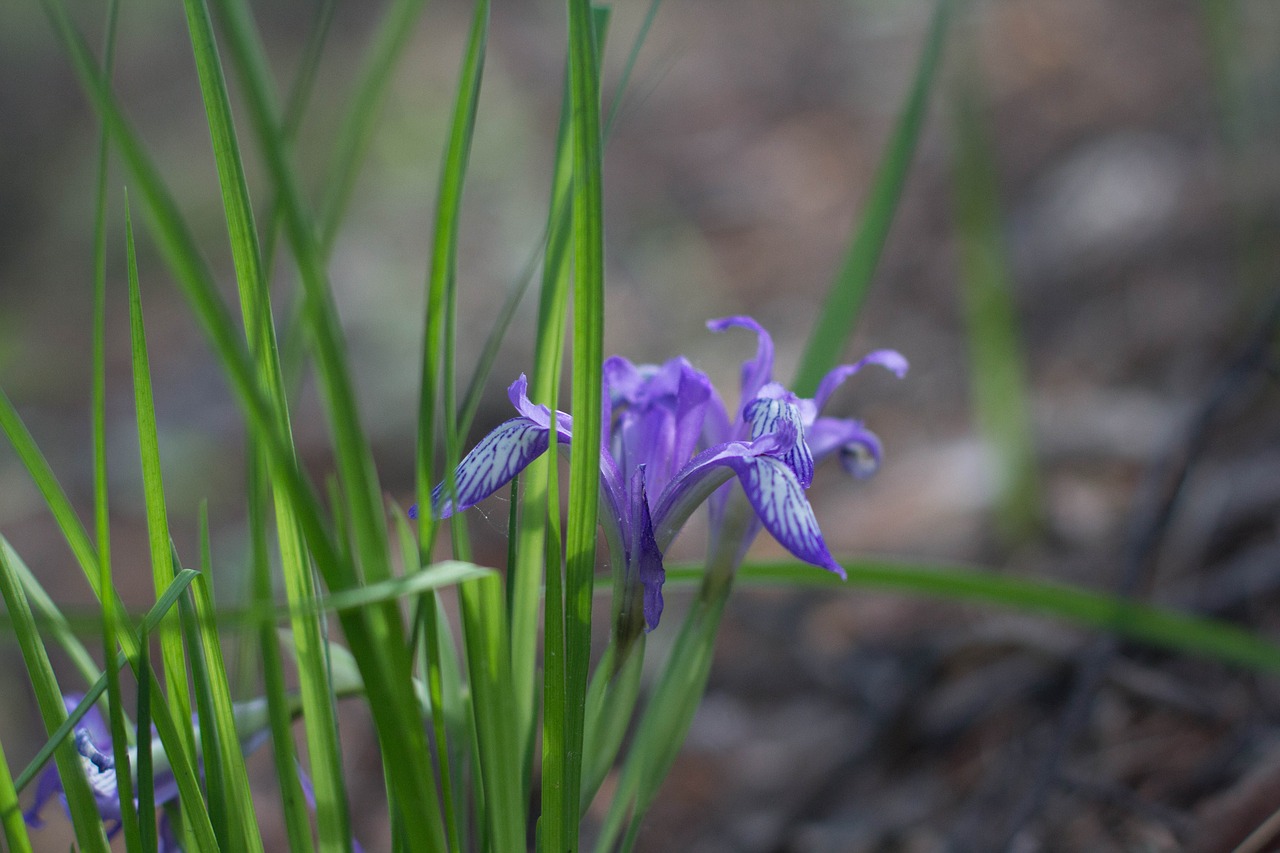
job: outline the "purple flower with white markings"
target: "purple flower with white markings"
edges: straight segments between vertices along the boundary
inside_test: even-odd
[[[604,428],[601,452],[601,522],[616,563],[622,566],[627,591],[642,590],[644,623],[651,631],[662,613],[663,553],[694,510],[709,501],[713,536],[718,533],[730,492],[726,484],[736,476],[755,514],[739,545],[742,555],[762,525],[797,558],[846,576],[828,550],[804,491],[811,485],[815,464],[837,452],[846,470],[858,477],[868,476],[880,464],[881,443],[860,421],[819,416],[823,405],[845,379],[868,364],[878,364],[903,377],[908,363],[897,351],[879,349],[853,364],[835,368],[822,381],[814,399],[803,399],[772,380],[773,344],[769,334],[751,318],[737,315],[707,323],[714,332],[739,326],[757,332],[757,355],[743,363],[740,402],[732,417],[706,375],[680,356],[659,365],[636,365],[617,355],[604,362]],[[569,415],[530,403],[526,378],[522,375],[509,387],[509,396],[519,415],[496,428],[462,460],[455,472],[456,502],[444,497],[444,483],[432,491],[435,516],[443,518],[474,505],[500,489],[549,447],[553,430],[558,444],[572,441],[572,421]]]
[[[73,741],[109,840],[121,831],[123,819],[111,731],[99,708],[95,705],[87,710],[73,732]],[[266,698],[233,704],[233,713],[242,751],[248,756],[270,736]],[[38,777],[34,803],[22,816],[29,826],[40,829],[44,824],[41,814],[49,802],[57,796],[67,808],[63,785],[56,766],[51,763]],[[153,758],[153,797],[157,809],[178,799],[179,788],[153,727],[150,747]],[[181,853],[182,849],[175,836],[166,812],[160,811],[158,825],[158,853]],[[316,809],[310,781],[299,766],[297,770],[310,806]],[[68,714],[74,712],[83,698],[79,693],[62,696]],[[131,767],[137,768],[137,747],[129,749]],[[360,853],[360,845],[352,838],[353,849]],[[193,717],[197,736],[200,727]]]

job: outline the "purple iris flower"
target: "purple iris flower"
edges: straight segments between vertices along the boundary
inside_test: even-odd
[[[98,707],[89,708],[74,731],[73,741],[109,839],[120,833],[123,823],[111,732]],[[269,736],[267,704],[264,698],[234,704],[237,730],[241,733],[241,749],[247,755],[257,749]],[[33,806],[23,813],[26,823],[35,829],[45,825],[40,813],[54,797],[61,798],[65,810],[67,806],[62,782],[55,765],[51,763],[38,778]],[[163,748],[155,737],[154,728],[150,747],[157,760],[153,791],[156,809],[178,799],[179,792],[176,780],[163,757]],[[167,814],[161,810],[159,820],[158,853],[181,853],[182,849],[171,827]],[[311,783],[299,765],[297,771],[309,806],[314,810],[316,805]],[[75,710],[83,698],[81,694],[66,694],[63,699],[68,715]],[[131,750],[131,764],[136,768],[136,750]],[[352,838],[354,851],[360,853],[362,847]]]
[[[122,828],[122,816],[113,750],[113,742],[110,730],[98,707],[94,705],[85,713],[73,734],[73,741],[100,815],[107,828],[109,838],[114,837]],[[35,829],[45,825],[40,814],[49,801],[56,796],[62,799],[65,808],[66,802],[62,784],[56,766],[51,763],[38,778],[34,803],[24,814],[25,821]],[[172,772],[157,772],[154,782],[154,797],[157,808],[177,799],[179,791]],[[159,853],[175,853],[180,850],[169,827],[167,815],[160,813]],[[84,696],[77,694],[67,694],[62,698],[68,715],[77,708]]]
[[[617,355],[604,362],[604,426],[601,453],[601,522],[615,560],[624,567],[623,577],[643,589],[643,612],[647,630],[657,626],[662,610],[663,553],[694,510],[709,500],[713,535],[718,532],[730,491],[722,487],[736,476],[755,514],[740,546],[743,554],[762,525],[797,558],[845,576],[829,551],[805,494],[818,461],[837,452],[847,471],[862,478],[874,472],[881,458],[881,443],[860,421],[819,416],[823,406],[842,381],[868,364],[877,364],[903,377],[908,361],[894,350],[876,350],[854,364],[837,367],[823,379],[814,398],[804,400],[772,380],[773,342],[766,330],[750,317],[732,316],[707,323],[712,332],[741,326],[757,333],[757,355],[743,364],[740,403],[731,415],[706,375],[680,356],[659,365],[636,365]],[[572,420],[568,414],[530,403],[526,378],[522,374],[509,388],[509,398],[519,414],[490,432],[461,462],[455,472],[456,502],[443,496],[444,483],[432,491],[435,516],[443,518],[474,505],[506,484],[549,447],[552,430],[560,444],[572,441]]]

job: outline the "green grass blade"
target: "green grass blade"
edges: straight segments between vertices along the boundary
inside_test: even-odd
[[[116,601],[111,563],[106,443],[106,370],[105,366],[106,292],[106,211],[110,145],[108,127],[103,123],[99,140],[94,232],[94,263],[91,415],[95,530],[100,572],[100,587],[106,594],[101,598],[103,659],[109,662],[116,657],[118,647]],[[129,757],[130,731],[125,715],[118,669],[109,665],[106,669],[108,723],[111,732],[121,813],[121,825],[127,849],[141,849],[141,837],[134,797],[131,762]],[[103,76],[111,79],[119,6],[118,0],[109,0],[103,57]]]
[[[185,0],[184,4],[216,160],[248,344],[275,412],[280,435],[290,436],[287,401],[272,320],[269,294],[261,262],[254,218],[224,77],[208,12],[204,0]],[[305,608],[316,596],[293,508],[278,490],[275,507],[283,571],[290,602],[300,609],[294,620],[304,701],[307,738],[317,799],[317,815],[322,850],[345,851],[350,849],[351,829],[331,692],[325,662],[320,652],[324,648],[319,621]]]
[[[146,853],[154,853],[158,849],[157,810],[154,795],[154,753],[149,749],[139,748],[137,762],[137,786],[139,802],[138,810],[142,850]],[[153,680],[141,675],[137,680],[137,716],[135,742],[140,746],[149,743],[152,705],[151,701]],[[151,673],[150,654],[150,632],[144,628],[140,633],[136,670],[147,674]]]
[[[216,733],[216,748],[221,753],[219,761],[223,775],[231,848],[244,851],[261,851],[263,846],[254,808],[239,735],[235,723],[232,700],[220,643],[216,628],[216,616],[210,583],[212,568],[206,507],[202,505],[200,519],[202,573],[193,582],[192,593],[201,646],[208,676],[207,692],[212,712],[212,727],[206,722],[202,728],[212,728]],[[205,759],[208,768],[213,753],[206,746]]]
[[[970,601],[1059,618],[1092,629],[1109,631],[1130,640],[1262,671],[1280,671],[1280,646],[1232,624],[1131,601],[1109,594],[1060,583],[998,575],[988,569],[884,560],[854,560],[841,562],[850,577],[846,584],[831,573],[800,563],[746,563],[738,571],[738,583],[777,585],[857,591],[866,589],[922,595],[957,601]],[[702,571],[693,566],[668,565],[668,583],[685,584],[700,582]]]
[[[281,200],[286,235],[298,264],[305,295],[305,315],[316,358],[317,373],[333,439],[345,504],[344,515],[350,520],[358,562],[365,575],[375,582],[390,577],[390,559],[379,488],[368,442],[364,436],[343,351],[342,339],[319,250],[281,134],[265,59],[247,6],[238,0],[225,0],[216,5],[225,23],[229,52],[244,84],[250,118]],[[443,847],[443,834],[428,815],[439,811],[432,778],[418,771],[429,764],[429,754],[409,679],[410,671],[399,612],[392,603],[378,608],[350,612],[343,625],[370,690],[370,702],[389,776],[395,786],[391,799],[397,807],[423,819],[409,825],[418,845]],[[350,562],[334,560],[329,565],[317,555],[317,561],[332,589],[349,588],[358,581]]]
[[[232,840],[228,809],[229,796],[227,772],[223,762],[223,753],[219,745],[220,732],[214,724],[213,691],[205,650],[201,642],[198,618],[188,597],[184,596],[179,600],[178,609],[183,638],[187,649],[188,663],[198,722],[197,731],[198,755],[202,764],[204,784],[210,818],[220,849],[237,849]],[[178,558],[175,553],[174,564],[179,565]]]
[[[363,70],[359,76],[351,102],[351,108],[338,133],[338,141],[326,184],[326,192],[320,206],[320,244],[326,255],[332,246],[354,187],[358,169],[371,140],[375,120],[392,74],[425,5],[425,0],[395,0],[381,23]]]
[[[310,853],[314,850],[306,801],[295,770],[296,764],[292,730],[292,717],[282,657],[276,635],[276,622],[265,618],[256,626],[262,666],[263,687],[268,703],[273,753],[289,846],[291,853]],[[248,489],[248,509],[255,608],[271,609],[273,599],[268,546],[266,465],[259,454],[254,454],[250,461]]]
[[[996,169],[990,144],[983,131],[975,60],[958,79],[955,97],[952,177],[969,356],[970,385],[979,428],[995,463],[998,486],[997,521],[1007,541],[1018,542],[1033,536],[1042,522],[1042,505],[1026,389],[1025,366],[1011,279],[1002,242]]]
[[[133,381],[145,504],[154,590],[157,597],[169,586],[175,574],[160,461],[158,436],[138,277],[131,218],[126,197],[126,236]],[[195,755],[195,737],[191,727],[191,707],[187,684],[187,671],[181,636],[177,631],[176,619],[159,626],[161,648],[169,706],[177,717],[179,731],[183,737],[183,747],[191,757]]]
[[[42,748],[18,777],[17,788],[21,791],[32,781],[52,755],[55,748],[63,739],[69,736],[74,727],[93,704],[98,701],[107,688],[107,679],[104,673],[90,686],[76,710],[69,714],[65,723],[51,735],[50,741]],[[195,576],[197,572],[186,570],[178,575],[170,586],[151,608],[142,621],[140,632],[148,633],[160,624],[161,620],[166,616]],[[14,553],[7,541],[0,537],[0,557],[7,559]],[[122,653],[116,657],[115,669],[120,670],[128,661],[126,655]]]
[[[4,552],[0,548],[0,594],[14,620],[15,632],[47,732],[53,733],[67,716],[61,692],[17,575],[11,569]],[[54,756],[63,785],[78,844],[82,850],[107,852],[109,848],[106,840],[102,818],[98,812],[75,745],[68,739],[58,740]]]
[[[640,682],[643,669],[645,638],[642,634],[629,651],[627,658],[619,667],[612,656],[617,649],[611,645],[597,666],[588,692],[584,744],[584,767],[581,806],[585,810],[599,789],[619,752],[639,696]]]
[[[86,682],[93,682],[102,673],[95,660],[77,636],[69,621],[43,588],[34,574],[17,553],[11,549],[7,542],[0,541],[0,548],[5,550],[12,569],[18,576],[33,612],[33,616],[40,628],[62,647]]]
[[[417,597],[418,607],[414,622],[413,635],[420,654],[418,661],[419,678],[426,685],[437,761],[436,766],[439,782],[446,835],[451,853],[461,853],[459,826],[459,805],[454,783],[455,777],[449,755],[451,735],[442,709],[444,705],[442,662],[443,651],[436,640],[438,633],[439,596],[433,590],[428,590]],[[421,574],[419,546],[407,517],[396,507],[394,516],[399,547],[406,574],[411,576]]]
[[[3,748],[0,742],[0,827],[3,831],[8,850],[12,853],[32,853],[32,849],[11,773]]]
[[[566,544],[565,596],[565,771],[560,833],[554,849],[578,849],[580,785],[585,703],[590,663],[592,587],[595,564],[598,511],[600,424],[602,386],[604,274],[601,129],[599,71],[594,22],[589,0],[568,0],[570,89],[572,103],[574,292],[572,393],[575,431],[570,453],[570,481]]]
[[[496,575],[466,582],[459,589],[465,651],[478,753],[480,778],[484,800],[484,816],[480,824],[487,839],[486,848],[496,850],[524,850],[525,806],[521,798],[523,787],[520,772],[523,757],[518,746],[511,682],[509,637],[502,583]]]
[[[811,397],[823,375],[836,364],[852,331],[888,235],[920,135],[941,56],[951,12],[952,0],[936,0],[935,10],[912,84],[876,173],[858,229],[816,320],[803,353],[793,386],[798,395]]]

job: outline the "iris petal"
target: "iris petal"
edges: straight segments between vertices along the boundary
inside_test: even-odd
[[[909,366],[906,358],[895,350],[882,349],[871,352],[852,364],[838,366],[827,373],[821,381],[813,399],[816,411],[820,411],[836,388],[850,376],[860,371],[863,367],[874,364],[881,366],[895,374],[899,378],[904,378]]]
[[[797,558],[827,569],[845,579],[845,573],[829,552],[803,489],[792,468],[782,461],[771,456],[757,456],[753,458],[738,457],[729,462],[737,473],[750,503],[766,529]]]
[[[759,389],[770,381],[774,359],[774,347],[771,336],[759,323],[749,316],[737,315],[708,321],[707,328],[712,331],[720,332],[732,327],[747,328],[757,333],[757,356],[743,363],[741,379],[742,392],[741,399],[744,404],[758,396]]]
[[[446,484],[441,482],[432,492],[432,504],[437,518],[447,518],[456,511],[467,509],[492,494],[511,480],[547,449],[549,442],[549,429],[520,416],[507,421],[491,432],[464,458],[455,471],[456,499],[442,498]]]
[[[793,469],[802,487],[807,488],[812,484],[814,469],[814,457],[805,439],[799,411],[796,407],[780,399],[759,398],[750,403],[744,411],[744,416],[751,429],[751,438],[756,439],[772,434],[790,436],[789,447],[784,443],[778,456]]]

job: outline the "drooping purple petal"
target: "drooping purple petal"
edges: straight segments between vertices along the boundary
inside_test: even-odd
[[[875,472],[881,459],[882,449],[880,440],[858,420],[822,417],[806,428],[805,434],[816,463],[833,453],[841,452],[841,461],[848,472],[860,478],[868,477]]]
[[[633,476],[631,497],[633,540],[629,560],[628,571],[634,572],[643,589],[643,609],[647,632],[653,630],[658,624],[663,608],[662,588],[665,578],[662,554],[656,542],[651,514],[649,508],[645,480],[645,467],[638,468]]]
[[[512,479],[547,449],[549,442],[549,429],[521,416],[504,422],[482,440],[461,462],[455,470],[456,500],[442,497],[447,484],[442,482],[432,491],[432,504],[437,518],[447,518],[456,511],[467,509],[492,494]]]
[[[774,453],[793,469],[802,487],[807,488],[812,484],[814,469],[814,458],[804,436],[803,427],[798,409],[782,399],[757,398],[744,409],[744,417],[751,430],[751,439],[757,439],[770,435],[778,435],[783,443],[779,453]]]
[[[852,364],[836,366],[821,380],[814,398],[816,412],[821,410],[835,389],[849,377],[869,365],[879,365],[892,372],[899,378],[904,378],[909,366],[907,359],[895,350],[882,349],[873,351]]]
[[[771,456],[762,455],[753,457],[737,457],[728,462],[737,473],[749,501],[766,529],[797,558],[827,569],[845,579],[846,574],[829,552],[803,489],[790,466]]]
[[[761,387],[770,381],[774,359],[774,346],[770,335],[759,323],[749,316],[739,315],[710,320],[706,325],[710,331],[720,332],[732,327],[746,328],[755,331],[757,335],[757,356],[743,363],[741,377],[741,406],[756,398]]]

